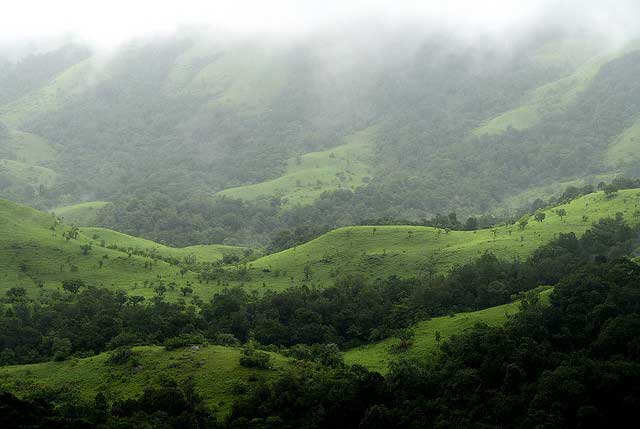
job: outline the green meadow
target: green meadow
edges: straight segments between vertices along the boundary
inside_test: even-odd
[[[208,298],[216,292],[215,287],[198,283],[196,274],[192,272],[181,273],[180,268],[165,262],[119,250],[110,249],[104,246],[119,243],[128,247],[144,247],[147,241],[116,233],[109,234],[109,230],[78,231],[77,238],[68,240],[64,236],[73,229],[65,224],[57,224],[55,216],[0,199],[0,293],[14,286],[25,287],[29,294],[39,294],[61,289],[61,281],[69,279],[79,279],[90,285],[122,289],[132,294],[150,297],[154,295],[154,287],[164,284],[168,288],[166,295],[169,300],[180,297],[180,288],[189,285],[199,297]],[[208,258],[215,259],[228,249],[224,246],[213,246],[213,250],[208,251],[208,246],[198,246],[194,249],[182,250],[153,244],[153,248],[161,249],[167,255],[178,257],[189,254],[197,254],[203,261]]]
[[[365,226],[340,228],[302,245],[260,258],[249,264],[250,280],[244,282],[247,287],[262,289],[282,289],[295,284],[305,283],[321,287],[333,282],[336,277],[346,274],[357,274],[372,278],[385,278],[391,275],[410,277],[421,275],[427,262],[436,263],[442,273],[456,264],[463,264],[470,261],[486,252],[491,252],[500,258],[509,260],[528,257],[534,250],[553,239],[557,234],[573,232],[580,235],[599,219],[622,213],[627,221],[634,223],[640,222],[640,189],[621,191],[613,197],[606,197],[603,192],[594,193],[545,211],[546,219],[539,223],[531,216],[526,227],[521,229],[516,225],[503,225],[495,228],[473,231],[447,231],[431,227],[409,226]],[[555,212],[562,208],[568,214],[562,218]]]
[[[92,226],[97,224],[99,220],[100,210],[107,206],[110,203],[103,201],[90,201],[68,206],[61,207],[51,210],[56,216],[61,217],[66,224],[78,226]]]
[[[473,312],[459,313],[454,315],[435,318],[414,324],[415,339],[407,351],[397,354],[392,352],[392,346],[398,342],[398,338],[389,338],[382,341],[349,350],[344,354],[345,362],[349,364],[360,364],[372,370],[383,373],[387,372],[391,362],[400,358],[412,358],[429,359],[438,351],[439,343],[453,336],[458,335],[480,323],[492,326],[498,326],[504,323],[510,315],[519,311],[519,301]],[[548,300],[553,289],[549,288],[539,293],[543,302]],[[437,342],[436,331],[440,336]]]
[[[110,401],[138,397],[146,387],[159,386],[164,380],[171,379],[181,381],[192,377],[197,392],[205,398],[209,406],[220,414],[228,412],[233,400],[243,385],[247,386],[261,378],[273,377],[287,365],[287,358],[271,352],[271,369],[246,368],[239,365],[240,348],[209,345],[166,351],[164,347],[154,346],[134,347],[136,364],[113,365],[109,361],[110,352],[104,353],[90,357],[59,362],[49,362],[25,365],[5,366],[0,368],[0,385],[21,397],[42,391],[48,391],[79,395],[79,399],[91,403],[97,393],[104,393]]]
[[[371,160],[375,137],[375,126],[345,137],[345,144],[326,151],[312,152],[289,160],[283,175],[275,179],[251,185],[227,189],[216,195],[248,200],[269,199],[275,197],[281,198],[285,206],[305,205],[311,203],[320,196],[323,192],[344,189],[353,190],[363,185],[372,174]]]

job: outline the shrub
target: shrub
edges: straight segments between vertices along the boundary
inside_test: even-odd
[[[137,358],[137,353],[133,351],[130,347],[119,347],[110,353],[106,363],[113,365],[123,365],[130,362],[135,366],[140,363]]]
[[[244,349],[241,356],[239,361],[240,365],[245,367],[252,368],[259,368],[264,369],[269,368],[269,365],[271,357],[269,354],[255,349],[251,347]]]
[[[174,350],[180,348],[189,346],[202,344],[206,342],[205,338],[200,334],[181,334],[181,335],[174,337],[168,339],[164,341],[164,346],[167,351]]]

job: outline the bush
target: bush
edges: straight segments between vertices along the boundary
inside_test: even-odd
[[[262,352],[251,347],[243,350],[239,363],[242,366],[250,368],[257,368],[264,369],[269,368],[269,365],[271,357],[268,353]]]
[[[227,346],[239,346],[240,342],[236,337],[231,334],[221,333],[215,335],[212,341],[212,343],[216,345]]]
[[[205,338],[200,334],[181,334],[181,335],[167,339],[164,343],[164,346],[167,351],[173,350],[184,347],[202,344],[206,342]]]
[[[123,365],[127,363],[131,362],[134,366],[139,364],[137,357],[137,353],[128,347],[121,347],[109,353],[109,358],[107,359],[107,363],[113,365]]]

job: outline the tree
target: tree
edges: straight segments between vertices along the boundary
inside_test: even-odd
[[[542,222],[545,220],[546,216],[546,214],[542,211],[536,211],[536,212],[534,215],[534,219],[538,222]]]
[[[413,343],[415,336],[415,330],[408,328],[400,330],[397,334],[399,341],[397,347],[399,351],[403,351],[409,348]]]
[[[145,297],[143,296],[129,296],[128,298],[128,302],[134,307],[141,303],[145,300]]]
[[[308,263],[304,265],[303,271],[304,275],[304,279],[305,281],[309,281],[310,280],[312,276],[312,272],[311,265]]]
[[[11,287],[6,293],[6,301],[10,303],[14,303],[23,299],[26,297],[26,289],[23,287]]]
[[[518,226],[520,230],[524,230],[528,224],[528,218],[527,216],[523,216],[518,222]]]
[[[85,286],[85,284],[82,280],[78,279],[70,279],[68,280],[63,280],[62,285],[63,289],[73,294],[77,294],[80,288]]]
[[[554,212],[561,218],[561,222],[563,220],[564,216],[568,215],[567,214],[566,210],[563,208],[559,209],[558,209]]]
[[[478,222],[477,218],[473,217],[469,217],[465,223],[465,230],[470,231],[472,231],[478,229]]]
[[[609,185],[605,185],[603,189],[604,193],[607,198],[611,198],[617,195],[618,189],[618,187],[614,184],[607,184]]]
[[[160,285],[155,287],[154,290],[154,291],[158,297],[162,297],[167,291],[167,289],[165,285],[163,284]]]
[[[87,243],[80,246],[83,256],[84,255],[88,255],[88,254],[92,248],[92,245],[89,243]]]

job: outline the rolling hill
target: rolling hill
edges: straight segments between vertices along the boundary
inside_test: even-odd
[[[244,249],[221,246],[199,246],[189,249],[176,249],[102,229],[77,230],[77,238],[67,240],[65,236],[73,231],[71,226],[57,222],[56,216],[0,199],[0,291],[4,292],[12,287],[25,287],[30,294],[44,293],[59,289],[63,280],[79,279],[90,285],[120,288],[130,293],[148,297],[154,294],[153,288],[161,284],[168,286],[167,296],[173,300],[180,295],[180,287],[190,284],[195,293],[203,297],[211,296],[214,292],[213,288],[199,284],[195,272],[180,273],[180,267],[142,255],[134,254],[128,250],[145,250],[148,254],[155,252],[161,256],[180,259],[193,254],[201,261],[218,261],[224,253],[242,254]]]
[[[333,282],[338,275],[359,274],[371,278],[385,278],[391,275],[409,277],[421,275],[428,261],[434,261],[442,272],[456,264],[464,264],[488,251],[503,259],[525,258],[559,233],[573,232],[580,236],[593,222],[606,217],[614,217],[619,212],[631,223],[640,223],[640,189],[622,190],[614,197],[606,197],[603,192],[593,193],[556,207],[545,210],[546,218],[543,222],[536,222],[532,215],[523,231],[516,225],[505,225],[490,229],[471,231],[446,231],[438,228],[415,226],[364,226],[340,228],[302,245],[277,253],[265,256],[249,263],[250,280],[244,283],[249,287],[263,289],[281,289],[291,285],[303,283],[320,286]],[[567,214],[561,219],[556,210],[564,209]]]
[[[260,291],[280,290],[293,285],[307,284],[322,287],[332,284],[339,275],[356,274],[371,278],[385,278],[391,275],[409,277],[423,275],[427,263],[434,263],[442,273],[452,266],[470,261],[488,251],[503,259],[525,258],[559,233],[574,232],[581,235],[594,221],[621,213],[631,223],[639,222],[640,190],[622,190],[616,196],[608,197],[601,192],[590,194],[563,205],[546,210],[546,218],[542,223],[530,218],[527,226],[522,230],[516,225],[505,225],[490,229],[471,231],[449,231],[436,228],[415,226],[367,226],[340,228],[302,245],[277,253],[264,256],[246,264],[248,274],[241,279],[234,278],[237,267],[224,268],[231,274],[228,285],[239,285]],[[54,216],[0,199],[0,262],[0,289],[6,290],[14,286],[24,286],[31,293],[59,288],[63,279],[81,279],[89,284],[125,289],[133,294],[151,296],[159,283],[172,286],[167,293],[172,299],[179,296],[181,287],[189,283],[197,295],[206,298],[214,294],[219,286],[198,283],[196,272],[180,273],[180,268],[158,258],[182,260],[186,257],[196,257],[190,262],[218,262],[225,255],[234,255],[242,258],[251,253],[248,249],[221,245],[209,245],[175,248],[101,228],[79,228],[77,238],[68,240],[63,237],[73,228],[63,223],[58,225]],[[563,208],[567,214],[562,218],[555,212]]]

